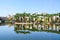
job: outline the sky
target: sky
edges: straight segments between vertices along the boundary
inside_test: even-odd
[[[0,16],[2,16],[15,15],[17,13],[24,13],[22,12],[34,13],[38,12],[39,13],[45,12],[53,14],[51,13],[59,13],[60,11],[60,0],[0,0]]]

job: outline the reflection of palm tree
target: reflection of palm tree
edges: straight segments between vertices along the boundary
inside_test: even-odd
[[[57,32],[56,28],[57,29],[56,27],[53,31],[53,26],[54,28],[53,24],[48,24],[50,25],[46,24],[41,24],[41,26],[39,26],[40,24],[36,26],[32,25],[26,25],[28,24],[24,25],[26,24],[22,25],[23,24],[19,25],[15,25],[14,30],[16,33],[29,34],[30,34],[32,30],[33,32],[38,31],[42,31],[51,32],[55,33],[60,33],[60,32]],[[56,26],[56,25],[55,24],[55,26]],[[31,29],[31,27],[32,27],[32,28]],[[39,30],[39,28],[40,28],[40,29]]]
[[[21,25],[20,27],[20,25],[16,25],[14,28],[14,30],[16,33],[20,33],[27,34],[28,33],[29,35],[30,31],[28,30],[26,30],[25,25]]]
[[[21,30],[19,31],[14,31],[17,33],[28,34],[30,34],[30,31],[25,30]]]

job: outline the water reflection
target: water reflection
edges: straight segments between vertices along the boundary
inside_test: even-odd
[[[34,24],[17,24],[19,25],[14,25],[14,31],[17,33],[30,34],[32,32],[37,32],[41,31],[50,32],[56,33],[60,33],[60,25],[56,24],[47,24],[49,25],[45,24],[36,24],[38,25]]]
[[[7,23],[7,24],[10,28],[13,24],[11,23]]]
[[[60,24],[15,24],[13,25],[14,27],[14,31],[18,34],[19,33],[26,34],[30,34],[32,32],[38,32],[42,31],[46,32],[59,33],[60,35]],[[0,26],[8,25],[10,28],[12,26],[12,23],[1,23]]]
[[[0,39],[3,40],[60,40],[60,25],[58,24],[29,24],[31,25],[27,24],[21,24],[17,25],[13,24],[13,26],[11,23],[7,24],[9,23],[5,24],[0,24],[1,25],[0,28]],[[9,36],[9,37],[8,38],[8,36]]]
[[[0,23],[0,26],[3,26],[7,24],[8,23]]]

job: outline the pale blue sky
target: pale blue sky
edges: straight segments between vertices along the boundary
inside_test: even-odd
[[[10,14],[13,15],[17,13],[18,11],[18,13],[23,12],[28,12],[32,13],[37,12],[41,12],[54,13],[60,12],[60,0],[0,0],[0,16],[6,16]]]

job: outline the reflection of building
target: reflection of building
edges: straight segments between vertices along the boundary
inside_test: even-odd
[[[8,23],[8,25],[10,28],[13,24],[12,23]]]

